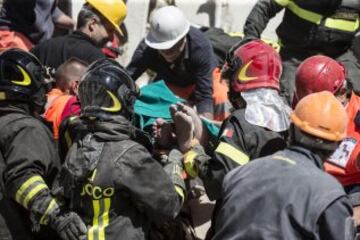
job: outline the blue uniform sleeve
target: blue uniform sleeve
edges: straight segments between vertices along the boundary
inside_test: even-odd
[[[146,55],[149,51],[150,50],[146,45],[144,40],[142,40],[138,45],[132,57],[131,61],[126,68],[132,78],[135,80],[141,76],[145,71],[148,67],[148,57],[146,57]]]
[[[196,82],[195,90],[194,95],[196,103],[197,110],[200,114],[206,112],[213,113],[213,102],[212,98],[213,92],[213,85],[212,78],[213,72],[216,66],[216,60],[211,46],[209,42],[204,42],[203,48],[195,53],[196,55],[194,58],[194,82]]]

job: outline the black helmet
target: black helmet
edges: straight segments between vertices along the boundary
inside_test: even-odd
[[[46,93],[48,89],[45,80],[45,69],[37,58],[32,54],[20,49],[9,49],[0,54],[0,91],[4,92],[0,95],[0,100],[14,100],[28,103],[30,106],[35,107],[37,111],[41,112],[46,102]]]
[[[81,82],[79,88],[79,98],[82,110],[82,116],[88,117],[107,118],[112,115],[121,115],[130,120],[132,117],[134,104],[139,92],[134,81],[124,68],[117,62],[115,60],[104,58],[97,61],[90,65]]]

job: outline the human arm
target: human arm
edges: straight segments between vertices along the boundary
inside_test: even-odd
[[[354,236],[350,236],[355,233],[353,222],[351,218],[352,212],[350,205],[346,197],[341,197],[330,204],[324,211],[321,215],[318,221],[320,239],[335,240],[343,240],[343,239],[347,240],[354,239]]]
[[[246,164],[249,160],[247,146],[245,145],[244,136],[242,129],[237,123],[236,119],[230,117],[222,126],[218,140],[218,143],[214,150],[213,154],[207,155],[201,145],[194,145],[193,148],[185,153],[184,158],[185,169],[189,176],[193,177],[198,176],[203,180],[206,191],[211,200],[215,200],[220,196],[222,183],[226,174],[234,168],[240,165]]]
[[[1,144],[2,148],[1,151],[6,162],[6,167],[3,175],[4,179],[5,191],[8,198],[12,199],[25,208],[29,213],[34,230],[38,230],[41,225],[49,225],[64,239],[75,239],[70,237],[73,233],[71,228],[78,230],[83,233],[85,227],[76,215],[66,216],[61,212],[57,202],[50,193],[48,185],[51,181],[51,177],[56,171],[56,162],[58,161],[54,146],[52,145],[50,133],[46,131],[45,126],[40,126],[39,121],[29,120],[24,120],[22,124],[16,121],[8,125],[11,134],[5,134]]]
[[[244,27],[244,31],[245,39],[251,38],[252,39],[260,39],[262,33],[266,27],[271,18],[273,18],[276,14],[282,10],[284,6],[280,5],[280,3],[288,1],[276,0],[259,0],[255,5],[248,16],[245,23]]]
[[[212,97],[214,89],[213,88],[213,72],[216,67],[216,60],[211,47],[208,42],[204,42],[203,46],[199,49],[198,49],[193,53],[194,57],[191,64],[191,71],[194,79],[195,85],[194,96],[196,108],[199,115],[203,116],[209,119],[213,119],[213,111],[214,113],[213,104],[214,106]]]
[[[53,10],[52,17],[53,21],[57,27],[68,29],[74,29],[75,27],[75,21],[70,17],[63,12],[57,7],[55,7],[54,12]]]
[[[148,67],[147,61],[149,60],[147,55],[151,53],[151,49],[146,45],[144,40],[142,40],[138,45],[134,53],[130,62],[126,68],[132,78],[135,80],[141,76],[145,71]]]
[[[169,176],[158,162],[152,158],[149,152],[142,146],[136,143],[132,143],[124,154],[115,161],[115,167],[118,169],[115,184],[117,189],[121,189],[129,193],[130,198],[140,212],[144,213],[150,221],[159,224],[176,217],[181,208],[183,200],[181,194],[178,194],[178,190],[183,190],[179,183],[175,181],[175,178]],[[178,171],[173,171],[177,174],[178,174]]]

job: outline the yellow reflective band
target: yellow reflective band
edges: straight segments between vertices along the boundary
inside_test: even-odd
[[[58,207],[57,203],[56,203],[55,199],[52,199],[49,204],[44,214],[41,218],[40,220],[40,224],[45,225],[47,225],[49,220],[49,213],[51,213],[54,209]]]
[[[188,175],[193,178],[197,176],[198,174],[198,170],[195,162],[195,158],[198,154],[195,151],[191,150],[185,154],[184,159],[184,164],[185,170]]]
[[[99,240],[105,240],[105,229],[109,224],[109,214],[111,202],[111,198],[106,198],[101,201],[104,201],[104,208],[103,212],[101,216],[102,220],[102,224],[99,227]]]
[[[88,231],[88,240],[92,240],[96,239],[101,240],[105,240],[105,229],[109,224],[109,213],[111,205],[111,198],[104,198],[106,199],[97,200],[93,200],[93,209],[94,213],[93,218],[93,224]],[[100,206],[101,204],[103,205],[103,209],[102,210]],[[94,237],[96,233],[97,237]]]
[[[25,198],[21,204],[27,209],[28,208],[28,204],[34,197],[35,196],[40,192],[43,190],[48,189],[48,186],[47,185],[42,183],[43,184],[39,184],[30,191],[25,197]]]
[[[70,148],[73,143],[73,142],[68,131],[65,131],[64,137],[65,135],[65,141],[68,148]]]
[[[284,7],[288,5],[290,1],[288,0],[275,0],[276,3],[281,6]]]
[[[359,26],[359,19],[358,19],[355,21],[350,21],[338,19],[327,18],[325,22],[325,25],[326,27],[336,29],[350,32],[354,32],[358,30]]]
[[[94,182],[94,180],[96,175],[97,169],[94,169],[90,179],[88,179],[92,182]]]
[[[273,159],[284,161],[290,164],[295,165],[296,165],[296,162],[294,160],[281,156],[274,156]]]
[[[0,92],[0,100],[5,100],[6,98],[6,93],[4,92]]]
[[[100,206],[99,205],[99,200],[93,200],[93,224],[88,231],[88,238],[89,240],[93,240],[94,238],[94,230],[98,227],[99,211]]]
[[[288,5],[287,3],[287,8],[293,12],[294,14],[303,19],[312,23],[319,25],[324,18],[324,16],[320,14],[306,10],[301,8],[296,4],[292,1],[289,1]],[[329,28],[336,29],[344,31],[353,32],[357,31],[359,27],[359,18],[355,21],[349,21],[340,19],[326,18],[325,21],[325,26]],[[281,0],[275,0],[278,1],[283,1]]]
[[[301,8],[292,1],[290,1],[287,6],[287,8],[293,12],[294,14],[303,19],[316,24],[320,24],[320,23],[323,18],[323,16],[319,14],[306,10]]]
[[[182,201],[182,203],[183,203],[185,199],[184,190],[180,187],[175,185],[175,190],[180,197],[181,197]]]
[[[44,180],[38,175],[31,177],[23,183],[17,191],[16,194],[16,200],[19,204],[20,202],[20,200],[23,195],[24,192],[28,189],[30,185],[36,182],[44,183]]]
[[[229,32],[228,35],[232,37],[239,37],[243,38],[244,37],[244,33],[238,32]]]
[[[248,156],[244,153],[236,148],[229,144],[224,142],[220,142],[220,143],[216,149],[215,152],[220,153],[234,161],[240,165],[243,165],[249,162],[249,156]]]

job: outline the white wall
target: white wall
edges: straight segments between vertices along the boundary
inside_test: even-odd
[[[185,14],[192,23],[199,25],[203,25],[207,26],[211,25],[222,28],[228,32],[242,32],[244,22],[254,4],[255,4],[257,0],[176,0],[175,2],[178,7],[183,10]],[[141,39],[145,36],[146,32],[147,22],[146,24],[149,8],[149,0],[127,0],[128,11],[128,15],[125,20],[129,34],[129,42],[125,49],[125,53],[120,60],[123,64],[127,64],[131,57],[134,50]],[[267,28],[262,36],[276,40],[275,29],[282,17],[280,13],[276,18],[272,19]],[[73,7],[72,12],[75,19],[84,1],[85,0],[73,0],[72,5]],[[167,0],[158,0],[159,5],[160,5]]]

